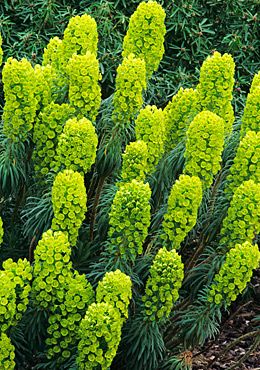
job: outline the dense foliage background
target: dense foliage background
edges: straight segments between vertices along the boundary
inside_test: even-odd
[[[11,55],[19,60],[10,59],[5,65],[1,78],[5,91],[5,100],[1,89],[1,108],[3,112],[0,137],[0,208],[3,224],[0,228],[3,238],[0,253],[2,287],[0,298],[5,296],[5,287],[10,283],[9,299],[13,305],[13,318],[6,320],[4,307],[0,307],[1,348],[0,357],[15,355],[17,369],[80,369],[99,358],[105,369],[115,356],[111,369],[191,369],[190,355],[222,330],[223,319],[258,297],[253,284],[249,283],[260,256],[257,244],[259,240],[260,195],[259,178],[259,91],[259,22],[257,16],[258,1],[187,0],[159,1],[166,12],[165,54],[159,68],[149,80],[148,68],[160,62],[164,33],[164,12],[155,7],[160,31],[152,36],[149,22],[139,23],[142,32],[135,39],[135,29],[130,30],[123,44],[130,18],[140,1],[11,1],[0,3],[0,29],[3,39],[4,61]],[[248,357],[260,341],[258,317],[252,328],[252,345],[247,352]],[[148,32],[138,55],[133,56],[132,52],[144,31]],[[101,342],[103,352],[88,343],[101,337],[104,330],[106,341]],[[67,27],[72,16],[89,13],[97,21],[98,37],[95,22],[85,15]],[[86,47],[81,45],[82,39],[73,37],[74,27],[78,28],[76,33],[92,41]],[[142,48],[149,48],[158,36],[152,53],[142,53]],[[42,51],[54,35],[64,40],[52,40],[47,51]],[[17,261],[20,257],[28,260],[17,264],[6,258]],[[106,332],[110,324],[108,319],[112,318],[111,334]],[[101,89],[99,85],[99,66],[102,74]],[[100,39],[96,59],[96,39]],[[117,353],[123,323],[122,339]],[[107,342],[112,345],[107,352]]]
[[[247,92],[254,73],[259,70],[260,50],[259,8],[259,0],[161,0],[159,2],[166,12],[166,24],[167,32],[165,40],[165,47],[166,51],[159,70],[153,77],[155,81],[153,99],[153,103],[162,105],[181,87],[192,87],[197,82],[202,61],[215,50],[232,54],[236,63],[236,79],[234,95],[234,104],[240,108]],[[103,77],[102,82],[102,91],[105,97],[110,95],[115,82],[115,71],[121,60],[122,41],[127,29],[129,18],[141,1],[137,0],[126,1],[122,0],[109,1],[105,0],[94,1],[40,0],[36,1],[26,0],[3,0],[0,5],[0,31],[3,36],[3,49],[6,57],[11,56],[20,58],[24,56],[35,62],[40,62],[43,50],[51,37],[61,36],[71,16],[78,14],[89,13],[97,21],[99,36],[99,52],[98,56]]]

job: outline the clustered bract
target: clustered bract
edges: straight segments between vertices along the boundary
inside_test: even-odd
[[[56,167],[57,163],[57,155],[56,151],[58,142],[58,136],[62,133],[65,122],[74,114],[74,109],[67,104],[62,104],[60,105],[52,102],[42,110],[39,115],[36,121],[34,128],[33,136],[33,140],[35,144],[35,149],[33,152],[34,169],[39,175],[43,176],[47,174]]]
[[[195,176],[181,175],[178,181],[176,181],[171,190],[168,200],[167,210],[164,216],[162,227],[163,228],[162,239],[167,240],[170,244],[170,248],[178,249],[181,243],[196,223],[198,210],[202,200],[202,185],[200,179]]]
[[[251,89],[252,92],[249,93],[247,97],[245,106],[242,118],[242,122],[240,132],[240,136],[241,138],[245,136],[245,135],[248,131],[252,131],[259,132],[260,130],[260,85],[254,87],[253,90]]]
[[[88,119],[84,118],[78,120],[77,118],[70,118],[66,123],[64,127],[63,133],[58,137],[57,156],[56,169],[64,169],[64,168],[79,172],[83,175],[88,172],[91,168],[92,164],[95,162],[96,152],[98,141],[97,135],[95,131],[95,127],[93,125]]]
[[[257,133],[253,131],[248,131],[245,137],[241,140],[235,156],[234,161],[230,169],[230,173],[227,179],[228,183],[227,187],[226,192],[231,195],[234,193],[235,189],[245,181],[251,179],[256,183],[260,182],[260,131]]]
[[[179,290],[182,284],[182,281],[184,277],[184,266],[179,255],[174,249],[168,252],[164,246],[157,253],[150,268],[150,275],[147,281],[145,289],[145,294],[142,299],[145,307],[145,315],[152,321],[156,320],[158,322],[166,320],[168,318],[173,307],[174,302],[179,298]]]
[[[117,70],[116,83],[116,87],[115,92],[113,98],[113,108],[112,117],[114,124],[124,128],[130,126],[132,120],[134,120],[139,111],[142,106],[143,102],[143,91],[146,87],[146,75],[145,62],[141,59],[135,57],[132,53],[128,57],[124,58],[122,64],[118,66]]]
[[[0,333],[0,365],[1,369],[12,370],[16,369],[15,368],[15,360],[14,362],[15,354],[15,348],[12,344],[10,338],[4,333]]]
[[[141,140],[138,140],[127,145],[125,151],[122,155],[123,160],[122,165],[121,177],[121,181],[125,182],[129,182],[135,179],[138,181],[144,181],[146,175],[147,169],[148,150],[145,142]]]
[[[108,303],[102,302],[100,303],[93,303],[88,309],[84,318],[81,322],[79,332],[80,340],[78,346],[78,350],[79,354],[77,358],[77,362],[79,370],[95,369],[99,368],[103,370],[107,370],[110,366],[117,352],[121,337],[121,327],[122,323],[120,317],[119,311]]]
[[[65,170],[57,174],[54,180],[52,190],[52,200],[54,216],[52,223],[52,229],[55,231],[62,231],[66,233],[68,237],[71,246],[75,246],[77,241],[78,231],[84,219],[86,210],[86,201],[87,199],[83,176],[79,173],[71,170]]]
[[[10,56],[4,66],[2,73],[2,77],[4,90],[5,102],[3,113],[4,134],[13,141],[25,141],[33,127],[33,123],[35,118],[37,105],[37,100],[35,97],[35,75],[34,70],[29,61],[27,61],[24,57],[20,62]]]
[[[257,245],[252,245],[248,242],[235,245],[226,255],[225,261],[221,267],[219,272],[215,275],[214,279],[208,294],[208,301],[218,305],[222,305],[229,306],[234,301],[235,301],[238,295],[243,292],[252,276],[254,269],[258,268],[260,260],[260,253]]]
[[[165,124],[163,111],[155,106],[148,105],[140,111],[135,123],[135,127],[136,139],[144,141],[147,145],[148,152],[147,169],[148,173],[152,173],[155,169],[164,152],[165,130]]]
[[[76,113],[79,118],[85,117],[89,119],[93,122],[95,121],[101,102],[101,90],[98,82],[101,77],[99,70],[98,60],[94,54],[88,52],[84,55],[79,55],[73,54],[66,67],[69,80],[69,100],[71,105],[76,109]]]
[[[191,122],[194,118],[198,112],[198,94],[196,90],[190,89],[186,89],[180,88],[177,94],[173,96],[172,100],[168,103],[164,110],[166,135],[165,136],[165,150],[169,151],[175,148],[175,147],[181,140],[185,139],[185,135],[188,128]]]
[[[220,162],[224,144],[224,120],[213,113],[208,111],[203,111],[196,116],[190,125],[187,131],[186,148],[184,155],[185,157],[185,164],[184,173],[193,176],[197,176],[201,179],[204,189],[210,187],[213,181],[214,177],[221,168]]]
[[[132,296],[131,286],[132,286],[130,277],[118,270],[110,272],[107,272],[104,277],[100,282],[99,280],[98,286],[96,292],[96,302],[98,303],[103,302],[108,303],[116,309],[118,310],[123,321],[128,318],[128,308],[130,300]]]
[[[137,255],[142,253],[142,246],[145,239],[148,234],[148,228],[150,224],[150,202],[151,192],[149,184],[133,180],[129,183],[125,183],[121,184],[114,198],[109,216],[109,243],[108,250],[113,250],[113,246],[119,251],[121,258],[129,260],[133,262],[137,256]]]
[[[146,64],[147,77],[150,77],[153,72],[157,70],[164,53],[164,37],[166,32],[166,28],[164,24],[165,17],[166,15],[161,5],[154,1],[148,1],[147,3],[141,2],[134,13],[131,16],[127,33],[124,38],[122,55],[127,58],[132,52],[135,56],[144,60]]]
[[[229,249],[237,243],[241,244],[247,241],[251,243],[260,231],[260,185],[253,182],[253,180],[249,180],[242,183],[235,191],[229,207],[227,215],[224,219],[220,234],[221,236],[220,244],[224,247],[228,247]]]
[[[197,88],[199,95],[199,99],[201,107],[201,110],[210,110],[225,120],[225,134],[230,134],[232,130],[232,126],[234,121],[234,112],[231,104],[232,98],[232,94],[234,83],[234,78],[235,64],[231,55],[227,54],[222,55],[218,52],[214,52],[213,56],[208,56],[201,66],[199,83]]]

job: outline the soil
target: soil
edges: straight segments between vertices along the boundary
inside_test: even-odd
[[[197,370],[231,370],[260,370],[260,323],[253,320],[260,315],[260,291],[256,293],[256,298],[254,301],[250,301],[243,305],[235,308],[229,317],[224,318],[221,332],[216,340],[208,341],[203,348],[193,351],[192,358],[192,369]],[[238,338],[254,331],[256,335],[248,335],[230,348],[226,348],[234,341]],[[260,278],[258,275],[254,284],[257,292],[260,288]],[[241,359],[246,353],[248,356],[241,364],[239,363]],[[256,344],[252,351],[250,349],[254,343],[258,340],[258,345]]]

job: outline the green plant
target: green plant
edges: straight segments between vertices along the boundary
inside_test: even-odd
[[[187,235],[190,230],[194,227],[196,223],[198,210],[202,200],[202,185],[200,179],[195,176],[181,175],[180,177],[173,186],[170,193],[167,206],[167,210],[164,216],[162,224],[163,232],[161,237],[169,244],[170,248],[178,249],[180,247],[181,243]]]
[[[197,88],[201,107],[201,110],[209,110],[225,120],[225,133],[230,134],[234,120],[234,112],[231,104],[233,87],[235,82],[234,77],[235,64],[231,55],[225,54],[222,56],[219,52],[215,52],[212,56],[207,58],[203,63],[200,72],[200,80]]]
[[[165,321],[169,316],[173,307],[174,302],[178,300],[180,287],[181,289],[182,281],[184,276],[183,265],[180,257],[175,250],[167,251],[166,248],[161,248],[156,255],[150,268],[150,275],[147,281],[145,289],[145,294],[142,298],[145,308],[145,314],[150,320]]]
[[[213,179],[221,167],[221,156],[224,144],[224,121],[217,115],[209,111],[203,111],[194,118],[187,131],[186,149],[184,154],[185,158],[185,162],[184,173],[193,176],[197,176],[201,179],[204,189],[210,187],[213,181]]]
[[[86,194],[83,177],[80,173],[69,170],[65,170],[62,172],[58,173],[54,180],[52,190],[52,200],[54,216],[52,223],[52,229],[63,231],[67,234],[70,242],[73,247],[76,243],[79,229],[83,221],[86,210]]]
[[[42,8],[39,0],[39,8],[47,17],[43,33],[52,37],[41,58],[35,57],[32,62],[6,63],[10,78],[5,81],[7,98],[26,100],[33,90],[33,127],[13,138],[5,136],[5,121],[0,136],[0,205],[4,228],[4,239],[1,248],[0,331],[7,335],[4,357],[8,362],[15,346],[15,367],[22,368],[49,369],[104,368],[133,370],[178,369],[191,367],[187,354],[219,334],[224,309],[234,310],[228,298],[236,298],[236,307],[255,296],[253,285],[242,295],[258,262],[256,248],[243,243],[254,243],[258,241],[260,199],[256,168],[244,162],[251,150],[242,150],[248,139],[257,148],[256,133],[240,136],[242,111],[249,80],[245,73],[245,62],[251,72],[257,68],[245,60],[237,64],[234,98],[235,123],[231,108],[234,60],[227,53],[211,53],[210,42],[216,41],[207,12],[202,3],[179,0],[175,3],[164,1],[167,17],[166,52],[160,68],[156,71],[163,52],[164,12],[160,5],[152,1],[141,5],[131,19],[122,54],[122,37],[127,19],[123,12],[132,11],[133,3],[101,1],[98,7],[94,1],[89,8],[97,15],[97,22],[85,15],[72,19],[63,35],[58,32],[59,38],[50,29],[57,19],[63,22],[76,6],[78,13],[87,2],[74,3],[66,10],[54,0]],[[17,71],[17,65],[31,65],[26,72],[32,73],[31,85],[24,78],[26,70],[21,71],[23,95],[10,82]],[[5,9],[16,11],[17,20],[25,10],[22,4],[5,2]],[[235,267],[239,272],[238,285],[225,285]],[[238,161],[249,170],[241,177],[235,174]],[[247,101],[249,107],[251,94],[258,94],[257,76]],[[209,292],[214,289],[222,294],[222,299],[214,293],[215,300],[209,303]],[[229,252],[234,250],[240,265],[233,264]],[[214,54],[204,62],[198,82],[199,66],[208,54]],[[195,52],[190,60],[187,52],[179,49],[187,47]],[[232,178],[238,187],[226,192]],[[205,0],[219,14],[213,0]],[[145,32],[157,28],[153,38]],[[169,46],[172,54],[182,58],[169,59]],[[251,29],[255,29],[253,22],[247,36],[251,43]],[[9,36],[4,32],[4,51]],[[97,51],[97,28],[101,37]],[[36,4],[25,13],[29,18]],[[232,10],[235,6],[228,3],[225,9]],[[110,41],[115,49],[108,54]],[[115,9],[120,9],[120,14],[113,18]],[[232,51],[238,41],[232,38]],[[250,267],[247,272],[242,266],[244,262]],[[145,42],[152,46],[147,54]],[[115,86],[113,75],[118,65]],[[239,84],[243,85],[241,96],[238,91]],[[219,8],[223,10],[224,4],[219,0]],[[39,10],[35,17],[40,22]],[[218,284],[223,276],[224,284]]]
[[[241,244],[243,245],[238,244],[227,253],[225,261],[218,274],[216,274],[208,294],[208,301],[213,302],[218,305],[222,305],[229,306],[232,301],[236,300],[238,295],[245,289],[247,284],[251,279],[254,270],[258,267],[260,260],[260,254],[257,245],[252,245],[248,242]]]

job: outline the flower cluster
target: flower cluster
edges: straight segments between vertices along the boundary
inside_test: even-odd
[[[15,360],[14,362],[15,354],[15,348],[12,344],[10,338],[4,333],[0,333],[0,367],[1,369],[14,370],[15,368]]]
[[[4,231],[2,218],[0,216],[0,245],[1,245],[3,241]]]
[[[101,77],[99,70],[98,61],[93,53],[88,52],[84,55],[79,55],[73,54],[68,63],[66,69],[69,80],[69,99],[70,103],[76,110],[77,115],[80,119],[84,116],[92,121],[95,121],[101,102],[101,90],[98,82]]]
[[[165,246],[158,251],[150,268],[150,275],[146,283],[145,294],[142,299],[145,306],[145,315],[149,317],[153,321],[155,320],[160,322],[168,318],[173,307],[174,302],[178,299],[179,295],[178,292],[182,284],[182,281],[184,277],[184,266],[181,260],[181,258],[175,250],[167,251]]]
[[[229,207],[227,215],[224,220],[220,235],[221,235],[220,245],[229,247],[229,249],[237,243],[243,243],[247,241],[251,243],[260,231],[260,185],[253,182],[253,180],[249,180],[242,183],[235,191]]]
[[[0,271],[0,279],[1,283],[0,288],[0,332],[5,332],[12,324],[16,311],[16,299],[15,284],[12,278],[8,272],[4,271]]]
[[[57,159],[56,150],[58,142],[58,136],[62,133],[65,122],[74,114],[74,109],[67,104],[58,105],[52,102],[42,110],[39,115],[36,121],[34,128],[33,136],[33,140],[35,144],[35,149],[33,153],[34,168],[37,173],[43,176],[49,173],[56,165]]]
[[[133,180],[129,183],[125,183],[121,184],[114,198],[109,216],[109,242],[108,249],[112,251],[115,245],[121,256],[121,257],[131,261],[134,261],[137,255],[142,253],[142,246],[148,233],[148,228],[150,224],[150,203],[151,191],[149,185],[135,180]]]
[[[51,82],[50,84],[51,79],[50,77],[52,74],[52,69],[50,65],[44,66],[42,66],[37,64],[34,68],[35,76],[35,95],[37,102],[37,111],[41,110],[46,106],[51,103],[52,99],[52,95]]]
[[[78,350],[79,354],[77,360],[79,370],[90,369],[95,369],[99,368],[103,370],[110,368],[110,366],[116,354],[121,338],[121,330],[122,320],[121,322],[119,311],[109,304],[104,302],[90,305],[86,313],[85,318],[81,321],[79,333],[80,339],[78,346]]]
[[[254,92],[254,90],[258,87],[260,87],[260,71],[254,76],[250,89],[250,93]]]
[[[98,40],[97,25],[94,19],[90,16],[86,14],[81,15],[83,16],[75,16],[71,18],[64,32],[64,35],[62,43],[63,45],[63,57],[65,61],[68,61],[73,54],[84,55],[89,51],[96,56],[97,54],[97,46]]]
[[[169,152],[182,140],[185,138],[185,134],[191,122],[194,118],[198,112],[198,94],[196,90],[190,89],[186,89],[180,88],[177,94],[173,96],[172,100],[168,103],[164,110],[166,135],[165,142],[165,150]]]
[[[44,48],[43,59],[42,65],[44,66],[51,65],[56,71],[60,69],[61,68],[62,56],[62,40],[57,37],[55,37],[50,39],[48,44],[46,48]]]
[[[202,200],[202,185],[199,178],[195,176],[181,175],[172,188],[168,200],[168,205],[166,214],[164,215],[164,219],[162,224],[163,230],[162,239],[167,240],[170,244],[171,248],[178,249],[181,243],[196,223],[198,210]]]
[[[20,259],[15,263],[11,258],[3,261],[3,268],[6,273],[12,282],[15,290],[16,302],[16,307],[15,314],[12,320],[12,325],[16,325],[19,320],[21,320],[23,314],[26,310],[29,302],[29,296],[31,289],[30,283],[32,279],[32,269],[30,263],[25,258],[24,260]]]
[[[65,95],[66,95],[68,88],[68,79],[66,74],[64,62],[63,57],[63,42],[57,37],[53,37],[49,42],[46,48],[44,49],[42,65],[49,68],[49,72],[50,72],[46,78],[52,91],[52,97],[54,102],[58,102],[63,101]]]
[[[86,210],[86,190],[84,184],[84,179],[82,175],[71,170],[65,170],[57,174],[53,183],[52,192],[52,200],[54,215],[52,222],[52,229],[55,230],[62,231],[67,234],[71,246],[75,246],[77,241],[78,231],[84,219]]]
[[[128,308],[130,300],[132,296],[131,286],[132,286],[130,277],[118,270],[110,272],[107,272],[104,277],[100,282],[99,280],[98,286],[96,292],[96,302],[98,303],[103,302],[108,303],[115,308],[119,310],[120,315],[122,318],[124,320],[128,318]]]
[[[33,274],[34,278],[32,286],[32,296],[36,305],[44,309],[50,309],[59,303],[61,304],[64,299],[63,288],[71,272],[72,266],[70,259],[71,251],[67,236],[62,232],[55,232],[49,230],[44,233],[35,250],[35,256]]]
[[[46,343],[48,348],[47,357],[50,358],[61,355],[60,361],[62,362],[71,356],[71,347],[74,346],[79,338],[79,329],[80,323],[85,314],[89,304],[93,303],[94,297],[94,292],[89,282],[86,280],[85,275],[80,275],[76,270],[73,275],[71,271],[67,277],[65,277],[66,281],[63,285],[63,289],[58,292],[59,298],[62,296],[60,304],[56,305],[51,309],[52,313],[50,316],[48,321],[49,325],[47,329],[49,336],[46,340]]]
[[[242,122],[240,132],[240,136],[243,138],[248,131],[253,131],[257,132],[260,131],[260,86],[255,86],[252,91],[248,94],[242,118]]]
[[[165,130],[165,124],[163,111],[155,106],[148,105],[140,111],[135,123],[135,127],[136,139],[144,141],[147,144],[148,152],[147,169],[148,173],[152,173],[162,156],[164,152]]]
[[[37,100],[34,95],[35,89],[35,72],[29,61],[24,58],[20,61],[9,57],[3,68],[2,76],[4,88],[5,102],[3,113],[4,131],[5,135],[14,141],[23,141],[27,139],[29,133],[33,127],[33,123],[35,118],[37,105]]]
[[[77,118],[72,118],[67,121],[64,127],[63,133],[59,136],[57,150],[57,161],[54,169],[64,168],[79,172],[83,175],[89,171],[93,163],[95,162],[96,152],[98,141],[97,135],[95,131],[95,127],[93,125],[88,119],[84,118],[78,120]]]
[[[252,276],[254,269],[258,268],[260,261],[260,253],[257,245],[252,245],[248,242],[235,245],[226,255],[225,261],[220,270],[215,276],[208,294],[208,301],[218,305],[222,305],[229,306],[246,287]]]
[[[2,42],[2,37],[0,33],[0,67],[2,64],[3,57]]]
[[[228,183],[226,191],[230,195],[234,193],[235,189],[245,181],[251,179],[256,183],[260,182],[260,131],[257,133],[253,131],[249,131],[246,135],[241,141],[238,148],[234,161],[230,169],[230,173],[227,179]]]
[[[79,323],[86,311],[88,304],[92,303],[94,296],[94,292],[84,275],[79,275],[77,271],[73,272],[70,260],[71,251],[67,236],[62,232],[55,232],[49,230],[44,233],[35,250],[35,261],[33,273],[34,277],[32,288],[32,297],[36,305],[44,309],[48,309],[51,313],[48,321],[49,325],[47,330],[48,336],[46,342],[48,349],[47,357],[51,358],[60,353],[63,359],[70,357],[71,353],[69,347],[75,343],[78,331]]]
[[[166,15],[161,5],[154,1],[150,1],[146,2],[141,2],[130,18],[128,30],[123,43],[123,57],[127,57],[132,53],[137,57],[143,59],[146,64],[147,77],[151,76],[153,72],[157,70],[164,53],[164,37],[166,33],[166,28],[164,24],[165,17]]]
[[[220,163],[224,144],[224,120],[213,113],[208,111],[203,111],[196,116],[190,125],[187,131],[186,148],[184,156],[185,156],[185,164],[184,173],[193,176],[197,176],[202,180],[203,188],[207,188],[211,186],[214,177],[221,167]]]
[[[121,178],[123,182],[129,182],[134,179],[138,181],[143,181],[145,178],[147,170],[147,166],[148,152],[147,146],[145,142],[141,140],[133,142],[126,146],[125,153],[122,155],[123,159],[122,165]]]
[[[123,62],[117,69],[116,84],[116,88],[113,99],[113,107],[112,118],[114,123],[119,126],[128,127],[135,118],[143,104],[143,91],[146,87],[146,75],[145,62],[139,58],[135,58],[133,54],[131,54],[126,58],[124,58]]]
[[[199,84],[197,88],[199,95],[199,99],[201,107],[201,110],[210,110],[225,120],[225,133],[228,134],[232,131],[232,127],[234,120],[234,112],[231,104],[232,98],[232,92],[234,84],[234,78],[235,64],[231,55],[227,54],[222,55],[218,52],[214,52],[213,56],[209,56],[203,63],[200,72],[200,77]]]

